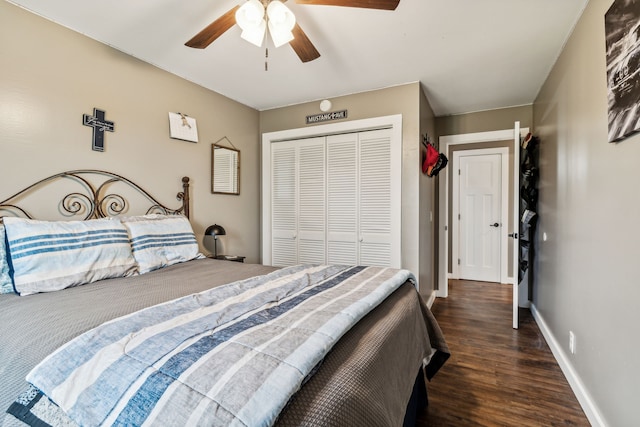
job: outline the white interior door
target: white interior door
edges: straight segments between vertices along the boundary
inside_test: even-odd
[[[495,282],[500,282],[501,277],[501,232],[503,223],[502,212],[502,154],[469,154],[463,151],[457,153],[459,169],[458,180],[458,197],[459,201],[458,218],[459,235],[458,272],[461,279]]]

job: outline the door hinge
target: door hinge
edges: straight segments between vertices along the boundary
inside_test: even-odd
[[[458,220],[461,220],[461,214],[458,214]]]
[[[461,261],[458,257],[458,259],[457,261],[459,266],[461,263]]]

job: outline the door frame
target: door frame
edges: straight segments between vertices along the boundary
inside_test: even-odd
[[[448,252],[448,235],[449,231],[448,216],[448,200],[449,202],[448,190],[450,186],[448,172],[439,177],[439,197],[438,202],[439,208],[438,213],[439,217],[438,244],[439,261],[438,270],[438,290],[435,292],[437,297],[448,297],[448,263],[449,259]],[[449,148],[454,145],[476,143],[487,143],[497,141],[513,140],[517,128],[519,132],[520,137],[526,136],[530,128],[520,128],[519,123],[517,121],[515,127],[511,129],[485,132],[440,136],[439,141],[440,151],[449,156]],[[513,175],[510,179],[512,182],[516,182],[519,167],[515,163]],[[514,226],[518,225],[518,218],[514,218]],[[514,241],[514,248],[517,248],[517,241]],[[517,270],[514,275],[517,277]],[[519,144],[514,149],[519,148]],[[514,184],[514,189],[518,186]],[[518,202],[517,197],[514,202]]]
[[[452,189],[452,219],[459,213],[459,175],[455,174],[455,170],[459,168],[460,157],[498,154],[501,155],[501,202],[500,217],[501,231],[508,227],[509,197],[509,152],[508,147],[498,147],[494,148],[488,148],[458,151],[454,152],[452,165],[454,173]],[[508,276],[509,255],[508,250],[508,234],[503,232],[500,239],[500,249],[499,253],[500,269],[500,273],[499,282],[505,284],[510,283]],[[452,223],[452,260],[459,259],[459,255],[460,221]],[[455,279],[460,278],[459,265],[453,261],[451,278]]]

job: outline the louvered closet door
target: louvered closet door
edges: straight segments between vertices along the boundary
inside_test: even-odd
[[[298,146],[298,263],[326,264],[326,245],[325,241],[326,229],[325,223],[326,197],[325,137],[319,137],[301,141]]]
[[[325,137],[272,143],[272,266],[285,266],[305,263],[326,264],[326,227],[325,223],[326,201]]]
[[[325,264],[370,265],[400,267],[401,140],[392,145],[390,129],[378,130],[272,143],[271,148],[271,265],[284,266],[302,263]]]
[[[327,136],[327,248],[328,264],[358,265],[358,179],[357,166],[358,144],[358,134],[350,134]]]
[[[401,170],[391,171],[392,160],[391,133],[389,129],[384,129],[359,133],[359,210],[358,214],[359,230],[359,264],[364,265],[399,267],[399,253],[400,248],[393,245],[394,225],[399,224],[399,219],[395,213],[399,211],[399,206],[392,192],[392,183],[396,177],[392,177],[392,173],[400,175]],[[393,191],[399,193],[399,187],[394,187]]]
[[[295,142],[280,142],[272,144],[271,153],[271,166],[272,170],[271,181],[271,202],[272,210],[271,214],[272,238],[272,259],[271,264],[275,266],[285,266],[297,264],[297,199],[297,178],[296,163],[297,151]]]

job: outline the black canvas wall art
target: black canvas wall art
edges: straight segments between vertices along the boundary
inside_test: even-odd
[[[605,16],[606,52],[608,95],[608,142],[616,142],[640,130],[640,0],[615,0]]]

